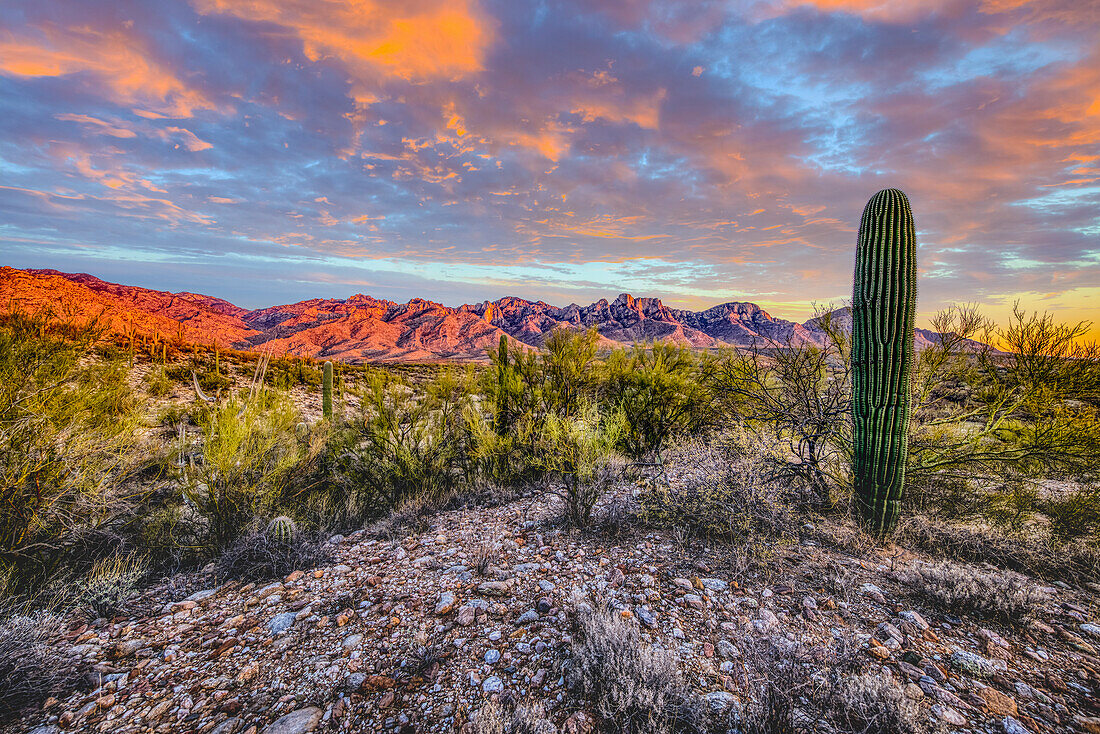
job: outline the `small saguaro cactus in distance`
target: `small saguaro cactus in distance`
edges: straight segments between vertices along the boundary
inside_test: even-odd
[[[323,417],[327,419],[332,417],[333,412],[332,401],[333,377],[333,363],[330,361],[325,361],[323,368],[322,401],[322,409]]]
[[[864,209],[858,235],[852,306],[853,327],[852,338],[853,486],[856,509],[868,530],[880,538],[890,533],[896,523],[903,493],[908,447],[908,431],[911,408],[910,379],[914,358],[913,336],[916,300],[916,252],[915,229],[909,201],[901,190],[887,189],[874,194]]]

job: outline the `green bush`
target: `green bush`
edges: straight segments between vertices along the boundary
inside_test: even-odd
[[[594,405],[579,406],[573,417],[560,417],[555,414],[548,415],[541,437],[541,449],[536,456],[537,464],[547,477],[549,491],[563,499],[567,519],[577,527],[587,527],[590,523],[594,506],[615,478],[615,447],[622,435],[624,422],[620,412],[601,416]]]
[[[141,493],[125,486],[143,464],[138,435],[139,418],[124,378],[126,368],[119,362],[86,361],[95,337],[94,331],[51,327],[47,317],[9,313],[0,318],[0,564],[10,568],[12,581],[18,585],[31,579],[44,580],[61,560],[74,533],[127,513]]]
[[[233,398],[212,408],[202,424],[201,460],[185,470],[183,493],[185,497],[209,522],[211,543],[220,549],[232,542],[253,518],[267,513],[279,504],[288,485],[288,475],[304,455],[295,433],[298,416],[287,397],[265,390],[245,405]]]
[[[624,418],[624,428],[619,445],[625,455],[637,462],[663,463],[663,453],[670,440],[689,433],[696,435],[710,419],[711,394],[703,378],[708,366],[686,348],[666,344],[634,345],[633,350],[615,349],[608,357],[603,369],[602,391],[605,404],[619,408]]]

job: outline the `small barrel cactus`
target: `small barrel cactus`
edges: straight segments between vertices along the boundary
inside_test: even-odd
[[[268,535],[274,540],[284,544],[288,544],[293,541],[297,533],[297,527],[295,522],[288,516],[283,515],[275,518],[268,524],[267,531]]]
[[[908,431],[911,408],[910,379],[914,358],[914,327],[916,296],[916,241],[913,217],[907,196],[898,189],[886,189],[875,194],[864,208],[858,236],[852,307],[853,326],[852,341],[853,485],[856,509],[868,530],[879,537],[890,534],[897,520],[903,492],[908,448]]]
[[[327,361],[323,365],[322,408],[323,417],[327,419],[332,417],[333,411],[332,400],[333,378],[333,362]]]

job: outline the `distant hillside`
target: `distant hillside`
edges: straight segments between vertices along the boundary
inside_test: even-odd
[[[83,321],[98,317],[104,327],[124,334],[131,328],[138,333],[173,338],[181,333],[185,340],[251,349],[263,346],[280,353],[357,362],[379,360],[410,361],[445,359],[484,359],[488,347],[497,345],[501,334],[533,347],[540,346],[551,331],[557,327],[597,328],[606,345],[661,341],[702,348],[728,345],[821,343],[824,335],[815,318],[801,324],[773,317],[755,303],[730,302],[699,312],[668,308],[657,298],[637,298],[624,293],[610,303],[605,298],[586,306],[572,304],[563,308],[512,297],[454,308],[418,298],[402,304],[358,294],[346,299],[314,299],[250,311],[221,299],[190,293],[173,293],[110,283],[86,274],[67,274],[53,270],[0,267],[0,300],[34,312],[49,309],[60,318]],[[937,334],[918,328],[916,338],[918,347],[935,342]],[[850,310],[842,309],[833,314],[845,328],[850,328]]]

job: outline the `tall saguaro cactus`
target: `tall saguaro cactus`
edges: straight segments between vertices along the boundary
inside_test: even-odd
[[[333,375],[333,363],[330,361],[326,361],[323,366],[322,407],[323,417],[327,419],[332,417],[333,412],[332,403]]]
[[[886,189],[875,194],[864,208],[858,236],[852,307],[853,475],[855,504],[866,527],[877,536],[889,535],[897,521],[904,485],[911,406],[910,377],[914,359],[913,334],[916,298],[916,246],[913,216],[907,196],[898,189]]]
[[[510,425],[510,414],[508,397],[508,354],[507,335],[501,334],[497,356],[497,390],[494,423],[495,432],[501,436],[507,435]]]

